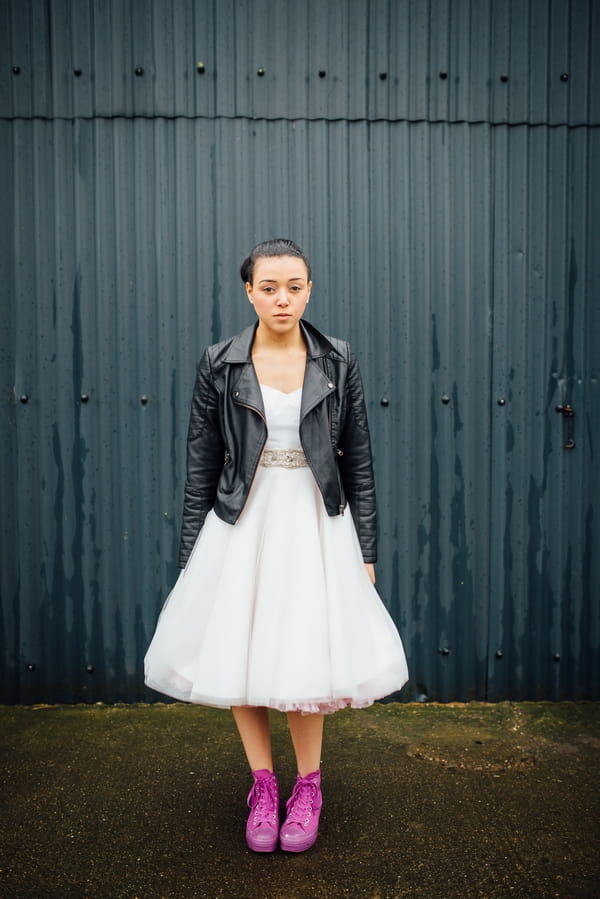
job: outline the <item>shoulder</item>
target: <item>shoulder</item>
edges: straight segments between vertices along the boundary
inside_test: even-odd
[[[322,356],[326,356],[335,361],[348,363],[352,355],[349,344],[346,340],[321,333],[317,328],[308,322],[302,321],[302,328],[308,347],[309,352],[313,357]]]
[[[207,358],[213,364],[222,358],[225,358],[235,338],[233,336],[208,346],[204,349],[203,357]]]
[[[228,338],[207,347],[202,358],[209,364],[211,368],[217,367],[221,364],[227,362],[247,362],[251,357],[251,348],[256,328],[256,323],[247,327],[240,332]]]
[[[336,355],[340,357],[344,361],[348,362],[352,354],[349,342],[341,338],[335,337],[330,335],[326,335],[326,339],[331,345]]]

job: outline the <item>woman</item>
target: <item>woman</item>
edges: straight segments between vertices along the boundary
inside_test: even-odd
[[[312,289],[310,265],[302,250],[293,241],[278,239],[259,244],[242,263],[241,276],[258,321],[236,336],[206,350],[199,365],[190,418],[180,564],[183,570],[163,609],[145,661],[148,686],[185,701],[232,709],[254,780],[248,799],[251,812],[246,825],[247,846],[258,852],[307,850],[316,841],[321,807],[320,766],[324,714],[346,706],[363,707],[403,686],[408,676],[401,639],[374,588],[376,552],[375,495],[370,444],[362,386],[357,364],[344,341],[326,337],[302,320]],[[298,777],[280,830],[278,785],[272,759],[268,712],[270,708],[286,713],[297,764]]]

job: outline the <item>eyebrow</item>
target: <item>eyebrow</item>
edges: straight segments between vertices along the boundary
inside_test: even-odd
[[[258,283],[260,284],[265,283],[277,283],[276,279],[261,279]],[[296,276],[289,279],[288,278],[288,283],[291,281],[302,281],[306,280],[304,278],[300,276]]]

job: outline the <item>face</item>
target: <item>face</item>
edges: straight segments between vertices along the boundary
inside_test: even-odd
[[[303,314],[310,295],[312,283],[307,280],[308,276],[306,266],[301,258],[289,256],[278,256],[274,257],[259,257],[255,262],[253,274],[253,284],[246,283],[246,290],[249,300],[253,304],[259,319],[259,326],[274,334],[285,334],[295,329]]]

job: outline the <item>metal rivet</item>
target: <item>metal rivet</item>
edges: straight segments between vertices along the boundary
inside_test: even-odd
[[[12,67],[12,73],[15,75],[19,75],[21,72],[21,67],[16,65]]]
[[[83,393],[80,395],[80,399],[81,403],[87,403],[89,400],[89,395],[85,393]]]
[[[260,67],[257,71],[257,75],[260,77],[262,77],[264,76],[266,71],[264,68]]]
[[[318,74],[319,78],[323,79],[324,78],[326,77],[326,71],[324,70],[319,70]]]
[[[148,396],[144,395],[143,394],[140,398],[140,403],[145,406],[146,405],[147,405],[149,400]]]
[[[204,74],[205,72],[205,65],[202,61],[198,61],[196,65],[196,69],[199,74]]]
[[[495,651],[495,657],[498,659],[502,659],[503,657],[503,651],[499,649]]]
[[[329,381],[328,386],[330,389],[334,389],[335,385],[331,382],[330,383]]]
[[[143,76],[144,72],[144,68],[141,66],[137,66],[135,69],[135,75],[139,77],[139,76]]]
[[[36,669],[36,665],[33,663],[28,663],[26,667],[27,671],[32,672],[34,672]]]
[[[567,82],[569,79],[569,73],[567,72],[562,72],[560,76],[560,80],[563,82]]]
[[[499,406],[503,406],[506,404],[506,400],[503,398],[498,398],[497,403]]]
[[[80,77],[82,74],[82,69],[77,67],[73,69],[73,73],[75,76],[76,77]]]
[[[556,652],[555,654],[554,652],[553,659],[556,663],[557,662],[561,660],[561,656],[560,653]]]
[[[94,672],[94,667],[92,664],[88,664],[86,667],[86,672],[90,674]]]
[[[447,647],[442,647],[437,651],[442,655],[447,657],[450,653],[450,649]]]
[[[29,400],[29,396],[26,394],[22,394],[20,397],[20,402],[23,404],[27,404]]]
[[[448,405],[450,402],[450,398],[447,394],[443,394],[441,398],[441,402],[445,405]]]
[[[500,76],[500,80],[502,83],[506,83],[509,81],[509,77],[508,74],[504,73],[503,72]]]
[[[439,78],[442,80],[446,80],[448,77],[448,72],[445,70],[441,70],[439,73]]]
[[[380,72],[379,74],[379,78],[381,81],[385,81],[387,78],[387,72]]]
[[[388,407],[389,405],[389,399],[387,396],[383,396],[380,401],[380,405],[384,407]]]

